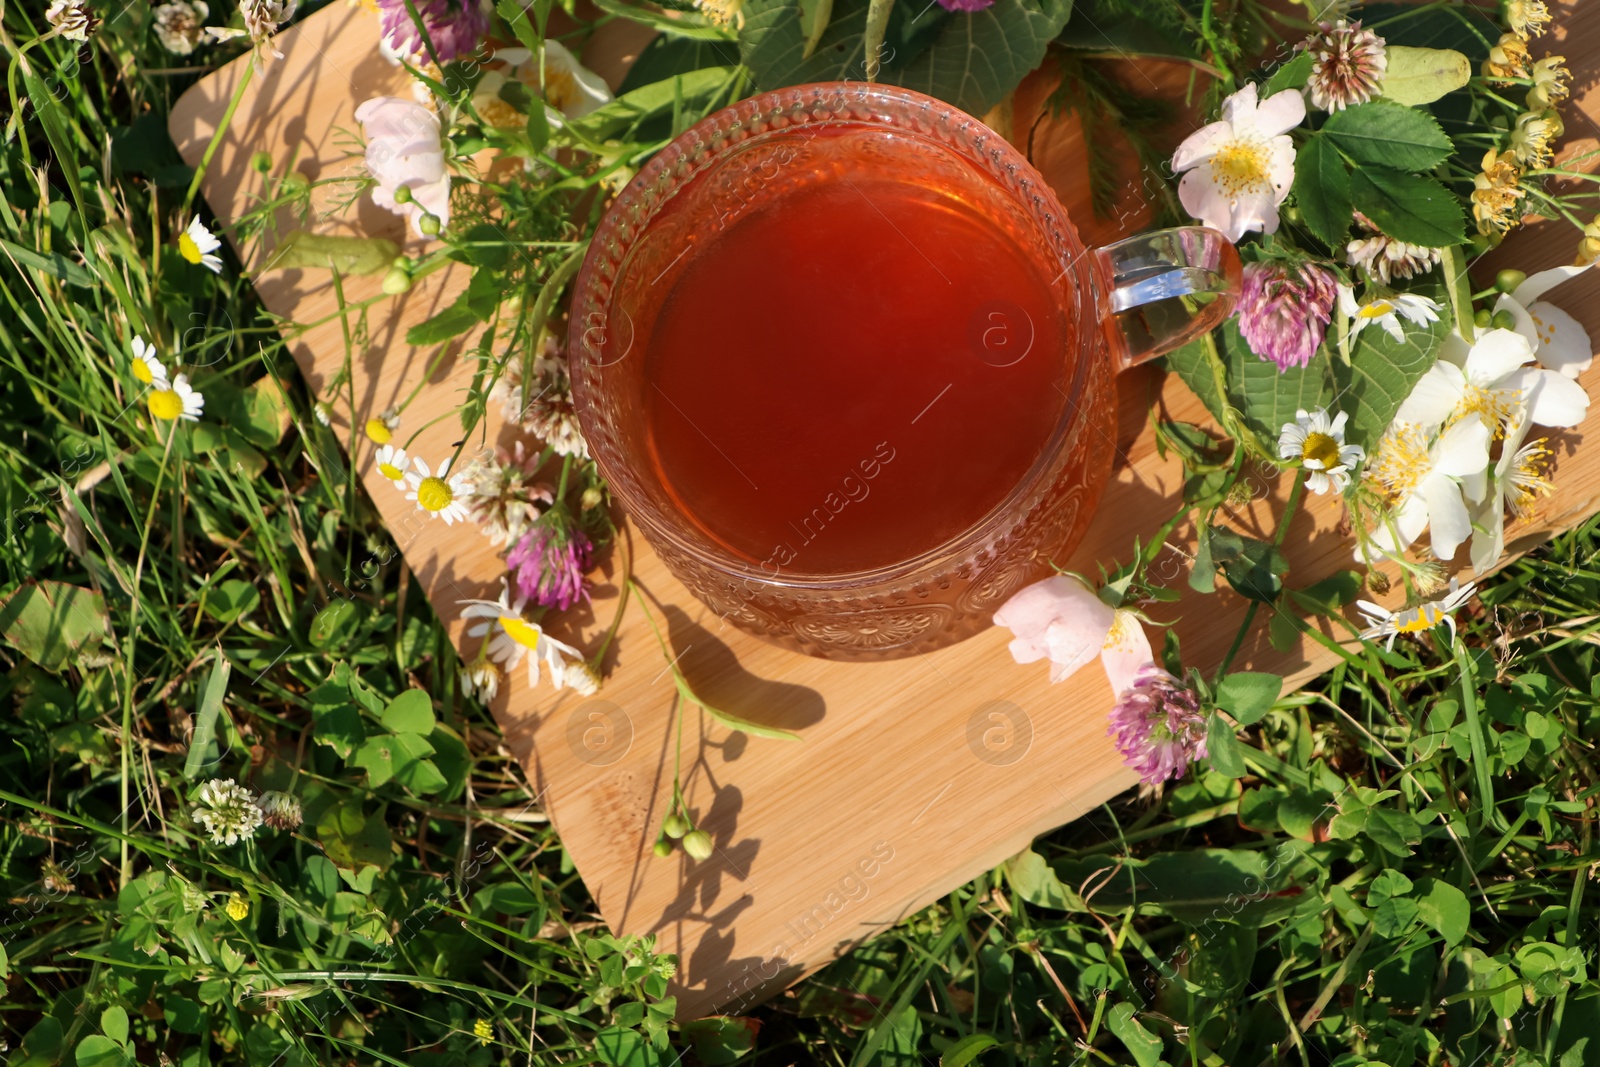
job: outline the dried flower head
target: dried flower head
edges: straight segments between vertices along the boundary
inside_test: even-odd
[[[486,704],[492,701],[497,693],[500,679],[500,672],[494,664],[485,659],[462,669],[461,678],[463,692],[469,696],[474,696],[482,703]]]
[[[1347,263],[1365,270],[1370,277],[1387,286],[1395,279],[1407,279],[1430,270],[1441,262],[1443,250],[1408,243],[1394,239],[1382,233],[1368,217],[1357,211],[1353,217],[1366,236],[1351,240],[1346,247]]]
[[[466,469],[465,476],[473,488],[466,501],[468,510],[494,544],[501,545],[517,541],[534,525],[541,513],[541,505],[549,505],[554,499],[552,487],[534,478],[540,461],[540,452],[531,452],[520,439],[511,450],[500,448],[480,454]]]
[[[1538,113],[1526,112],[1518,116],[1510,138],[1511,149],[1521,166],[1532,168],[1543,167],[1549,163],[1553,154],[1552,144],[1564,133],[1564,126],[1556,112],[1552,110]]]
[[[583,582],[583,574],[591,564],[593,547],[588,537],[578,528],[562,529],[551,522],[543,522],[526,533],[506,556],[507,567],[513,571],[517,586],[522,595],[539,605],[564,611],[587,595]]]
[[[1507,22],[1512,32],[1526,38],[1532,38],[1541,35],[1548,27],[1553,18],[1544,0],[1508,0],[1506,7]]]
[[[489,396],[501,403],[507,420],[515,423],[550,446],[557,454],[588,458],[588,448],[579,428],[571,395],[567,363],[559,343],[553,335],[545,334],[541,339],[538,353],[533,360],[531,384],[523,381],[523,367],[520,360],[513,359],[504,368]]]
[[[204,35],[203,24],[209,13],[209,6],[202,0],[172,0],[152,8],[152,27],[163,48],[175,55],[186,56],[195,51]]]
[[[1484,156],[1482,172],[1475,177],[1475,189],[1471,195],[1474,216],[1480,233],[1504,232],[1516,225],[1520,218],[1516,213],[1518,203],[1526,194],[1520,186],[1521,173],[1516,164],[1515,152],[1509,151],[1498,153],[1491,147]]]
[[[1570,91],[1571,73],[1564,67],[1564,56],[1551,55],[1534,62],[1530,76],[1533,84],[1526,98],[1527,107],[1534,112],[1553,107],[1566,100]]]
[[[232,845],[242,839],[252,837],[263,821],[262,813],[252,792],[232,779],[213,779],[200,786],[196,796],[196,806],[191,813],[191,818],[203,828],[215,845]]]
[[[1318,33],[1307,40],[1304,46],[1313,57],[1313,67],[1306,85],[1313,106],[1332,112],[1368,101],[1376,95],[1387,68],[1385,40],[1369,29],[1363,29],[1359,20],[1349,23],[1341,19],[1335,22],[1320,22]]]
[[[53,860],[47,858],[43,864],[41,883],[46,892],[60,896],[71,894],[76,889],[66,870]]]
[[[1144,668],[1136,675],[1133,684],[1120,695],[1111,713],[1108,731],[1128,766],[1137,771],[1144,782],[1154,784],[1183,775],[1190,761],[1206,757],[1206,721],[1194,692],[1161,668],[1152,665]]]
[[[265,824],[275,829],[293,831],[303,823],[303,812],[300,800],[290,793],[278,791],[269,791],[262,794],[257,803],[262,813],[262,817]]]
[[[1281,370],[1306,365],[1323,341],[1337,294],[1336,278],[1325,268],[1308,262],[1293,266],[1270,262],[1249,264],[1245,267],[1238,307],[1238,323],[1241,334],[1258,357],[1276,363]]]
[[[1497,43],[1491,48],[1489,56],[1484,62],[1482,68],[1483,76],[1502,85],[1509,85],[1513,79],[1521,79],[1530,77],[1530,56],[1525,38],[1513,33],[1507,33],[1502,35]]]
[[[97,30],[100,21],[98,17],[84,0],[53,0],[46,12],[47,20],[56,34],[69,40],[84,42]]]

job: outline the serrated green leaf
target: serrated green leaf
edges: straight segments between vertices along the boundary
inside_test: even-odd
[[[1207,725],[1207,753],[1213,770],[1231,779],[1242,778],[1248,771],[1242,746],[1238,740],[1234,728],[1220,714],[1212,714]]]
[[[395,733],[407,732],[425,736],[431,733],[437,723],[428,692],[419,688],[410,688],[395,697],[385,708],[381,716],[382,726]]]
[[[1437,180],[1374,164],[1366,164],[1356,168],[1352,175],[1351,189],[1353,206],[1363,213],[1385,234],[1399,240],[1428,247],[1445,247],[1461,243],[1465,238],[1465,217],[1459,199]]]
[[[1351,347],[1349,363],[1332,360],[1332,375],[1337,387],[1337,408],[1349,415],[1345,439],[1364,448],[1371,457],[1399,407],[1423,374],[1433,365],[1452,324],[1447,313],[1424,327],[1403,320],[1404,338],[1398,342],[1381,329],[1368,327],[1359,334]],[[1426,283],[1411,290],[1443,304],[1447,298],[1438,283]]]
[[[1430,170],[1446,159],[1454,150],[1453,142],[1434,119],[1425,112],[1388,101],[1376,100],[1335,112],[1326,121],[1320,135],[1358,163],[1374,164],[1404,170],[1421,172]]]
[[[1233,672],[1223,677],[1217,685],[1215,702],[1241,725],[1250,725],[1260,720],[1278,699],[1284,682],[1279,675],[1261,672]]]
[[[1293,189],[1302,219],[1314,235],[1325,244],[1336,250],[1342,249],[1352,221],[1351,181],[1348,168],[1334,147],[1321,136],[1312,136],[1300,150],[1296,157]]]
[[[955,13],[941,23],[933,42],[916,56],[886,56],[877,81],[902,86],[942,99],[971,114],[983,115],[1042,61],[1047,46],[1066,23],[1071,10],[1070,0],[998,0],[990,7],[972,13]],[[741,59],[754,73],[759,89],[816,82],[863,79],[865,75],[868,0],[835,0],[831,20],[814,51],[808,56],[799,0],[748,0],[745,6],[746,24],[740,35]]]
[[[1307,366],[1283,370],[1254,354],[1239,333],[1236,317],[1211,335],[1226,376],[1229,404],[1242,415],[1247,428],[1256,434],[1263,449],[1275,452],[1274,446],[1284,424],[1293,422],[1297,409],[1329,408],[1335,390],[1327,368],[1329,361],[1323,354],[1315,355]],[[1225,423],[1214,370],[1206,350],[1207,339],[1203,338],[1167,355],[1168,364],[1205,404],[1219,423]]]
[[[1379,87],[1383,97],[1403,105],[1414,106],[1432,103],[1448,93],[1465,86],[1471,77],[1471,63],[1467,56],[1453,49],[1421,48],[1390,44],[1386,48],[1386,70]]]

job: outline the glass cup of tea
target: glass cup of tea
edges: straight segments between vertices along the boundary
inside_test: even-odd
[[[1084,533],[1108,479],[1115,446],[1115,374],[1207,332],[1230,312],[1239,283],[1239,256],[1222,234],[1201,227],[1154,231],[1099,249],[1086,249],[1051,189],[1007,140],[956,108],[916,92],[881,84],[822,83],[764,93],[713,114],[660,151],[613,204],[592,242],[576,283],[569,335],[570,370],[580,427],[624,512],[675,576],[709,608],[743,630],[805,654],[852,661],[923,653],[982,631],[1008,596],[1065,560]]]

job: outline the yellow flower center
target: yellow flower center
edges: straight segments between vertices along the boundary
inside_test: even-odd
[[[381,446],[389,443],[392,439],[392,432],[384,421],[377,418],[367,420],[364,427],[366,436],[375,443]]]
[[[178,243],[179,251],[183,258],[192,264],[201,264],[203,257],[201,251],[193,238],[187,231],[179,236]]]
[[[1521,390],[1496,390],[1468,384],[1455,412],[1456,418],[1477,413],[1490,428],[1495,438],[1504,437],[1505,424],[1522,395]]]
[[[1313,432],[1308,434],[1302,449],[1302,460],[1314,460],[1320,463],[1323,470],[1328,470],[1340,465],[1340,446],[1338,440],[1329,434]]]
[[[175,390],[168,389],[151,391],[148,400],[148,408],[152,416],[168,421],[175,420],[183,414],[184,406],[182,399]]]
[[[153,374],[148,363],[142,359],[135,359],[132,366],[132,373],[136,380],[144,384],[149,384],[153,383]]]
[[[378,466],[379,472],[385,477],[392,481],[400,481],[404,479],[404,472],[393,464],[387,463],[380,463]]]
[[[1548,475],[1548,467],[1554,453],[1546,446],[1546,439],[1541,438],[1521,449],[1514,458],[1514,463],[1507,476],[1508,487],[1507,500],[1513,515],[1521,519],[1531,512],[1537,499],[1553,492],[1554,486]]]
[[[1394,313],[1396,309],[1393,302],[1380,299],[1368,303],[1359,308],[1356,314],[1356,318],[1362,320],[1370,320],[1383,317]]]
[[[501,615],[499,619],[500,624],[505,633],[518,644],[530,650],[535,650],[541,633],[538,628],[517,616]]]
[[[1270,158],[1265,146],[1253,141],[1240,139],[1232,141],[1223,146],[1211,160],[1211,170],[1215,181],[1229,197],[1237,197],[1240,193],[1271,184],[1270,173]]]
[[[553,67],[547,65],[545,72],[545,98],[550,105],[565,113],[579,102],[580,92],[576,78],[570,71]]]
[[[1408,425],[1402,425],[1389,431],[1381,441],[1376,459],[1370,468],[1372,476],[1384,484],[1395,498],[1402,499],[1412,491],[1420,479],[1432,466],[1426,442],[1418,429]]]
[[[436,513],[445,509],[453,502],[454,494],[449,484],[443,479],[436,476],[430,476],[422,480],[418,487],[417,494],[417,501],[425,510]]]
[[[1395,618],[1394,629],[1397,633],[1415,633],[1431,629],[1444,619],[1444,611],[1436,605],[1424,605],[1412,612],[1405,612]]]

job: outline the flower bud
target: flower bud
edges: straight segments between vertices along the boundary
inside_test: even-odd
[[[389,295],[398,295],[409,290],[412,280],[410,272],[400,267],[392,267],[385,275],[382,284],[383,292]]]
[[[709,858],[714,850],[712,839],[706,832],[699,830],[694,830],[685,835],[682,840],[682,846],[686,854],[696,860],[704,860]]]
[[[421,217],[418,224],[420,231],[427,236],[435,236],[440,232],[441,222],[438,216],[425,212]]]
[[[272,166],[272,157],[267,151],[258,151],[252,155],[250,164],[253,169],[260,173],[265,174],[269,172]]]
[[[673,851],[673,846],[671,841],[663,838],[656,841],[653,847],[654,854],[658,857],[664,858],[671,855]]]
[[[302,173],[294,171],[285,175],[280,183],[280,190],[283,195],[291,197],[298,197],[304,195],[309,190],[309,182]]]
[[[1366,574],[1365,581],[1368,588],[1375,594],[1382,595],[1390,589],[1390,580],[1384,572],[1372,568]]]
[[[1502,293],[1511,293],[1525,281],[1527,276],[1523,271],[1508,268],[1498,272],[1495,281],[1495,288]]]
[[[412,202],[413,198],[411,187],[402,185],[396,188],[392,195],[393,200],[398,204],[408,204]]]
[[[580,500],[580,509],[585,512],[592,510],[600,505],[603,500],[603,492],[597,487],[592,486],[584,490]]]
[[[1514,330],[1516,325],[1516,317],[1508,310],[1501,310],[1494,313],[1491,318],[1491,327],[1495,329]]]
[[[1486,308],[1480,308],[1474,314],[1474,323],[1478,328],[1485,329],[1489,328],[1491,324],[1492,314],[1490,310]]]
[[[681,839],[691,830],[691,824],[678,811],[674,811],[665,817],[662,826],[663,833],[668,837],[674,839]]]

